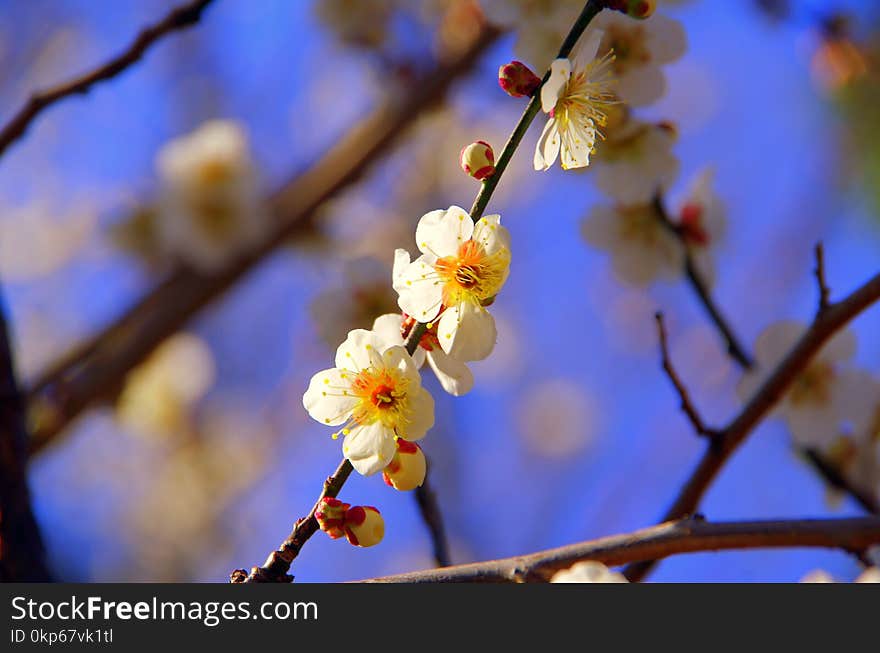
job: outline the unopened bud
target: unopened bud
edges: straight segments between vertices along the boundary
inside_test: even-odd
[[[531,96],[541,83],[541,79],[527,66],[521,62],[517,61],[513,61],[500,67],[498,76],[499,84],[505,92],[514,97],[518,97]]]
[[[424,454],[418,445],[401,438],[397,440],[397,450],[391,462],[386,467],[383,473],[383,478],[386,484],[400,491],[409,491],[421,486],[424,481],[426,473],[426,460]]]
[[[461,150],[460,159],[461,168],[468,174],[478,180],[482,180],[494,174],[495,170],[494,163],[494,153],[490,145],[483,141],[475,141]]]
[[[650,17],[654,12],[656,8],[656,0],[607,0],[607,8],[624,13],[631,17],[638,19],[645,19]]]
[[[363,547],[369,547],[378,544],[384,538],[384,521],[380,513],[375,507],[367,506],[356,506],[349,509],[345,515],[345,534],[349,542],[353,545]]]
[[[334,498],[324,497],[315,513],[315,517],[318,522],[320,529],[329,535],[332,539],[337,539],[345,535],[345,517],[350,505]]]

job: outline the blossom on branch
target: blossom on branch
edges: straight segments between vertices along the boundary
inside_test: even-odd
[[[417,246],[423,255],[409,263],[409,253],[397,249],[393,285],[399,296],[399,305],[403,312],[432,327],[437,320],[437,339],[443,352],[460,361],[481,360],[488,357],[494,347],[497,335],[494,319],[486,308],[500,291],[508,277],[511,254],[509,233],[500,223],[500,215],[485,216],[474,224],[465,210],[453,205],[450,209],[433,211],[421,217],[416,232]]]
[[[419,372],[412,359],[403,347],[395,345],[390,346],[372,331],[357,329],[351,332],[336,352],[335,367],[319,372],[313,376],[303,399],[303,405],[312,418],[326,425],[342,427],[332,436],[344,435],[343,453],[359,473],[370,476],[389,465],[396,450],[396,439],[420,440],[434,423],[434,400],[422,386]]]
[[[713,170],[707,168],[698,174],[692,183],[688,194],[678,213],[676,225],[683,241],[692,254],[695,265],[703,280],[711,285],[715,277],[715,266],[712,253],[714,248],[725,236],[727,225],[727,217],[724,205],[713,188],[714,174]]]
[[[579,50],[573,63],[568,59],[557,59],[551,64],[549,77],[540,90],[542,110],[550,116],[537,144],[533,162],[535,170],[548,170],[560,156],[563,169],[587,167],[597,139],[601,137],[599,129],[607,123],[606,108],[615,102],[611,89],[613,81],[609,71],[614,58],[610,53],[597,59],[596,55],[602,35],[601,31],[594,31]]]
[[[672,149],[677,137],[675,128],[669,123],[647,123],[630,117],[622,105],[616,105],[609,114],[610,119],[606,132],[606,138],[591,164],[597,188],[617,202],[627,205],[644,204],[650,203],[657,192],[667,190],[678,178],[680,164]]]
[[[674,279],[683,273],[684,252],[677,238],[659,219],[655,208],[651,203],[629,206],[595,206],[582,223],[581,232],[588,243],[610,253],[612,266],[616,277],[624,282],[644,287],[657,279]]]
[[[870,386],[866,386],[863,373],[847,367],[846,363],[852,359],[856,350],[856,338],[851,330],[842,330],[831,339],[797,378],[779,403],[776,410],[786,423],[795,442],[805,447],[821,447],[836,438],[845,423],[855,421],[864,414],[870,398]],[[756,369],[745,374],[736,389],[741,400],[747,401],[753,397],[770,372],[775,369],[793,347],[805,330],[803,325],[795,321],[786,320],[772,324],[759,335],[755,345]]]
[[[598,32],[603,35],[598,50],[599,56],[614,55],[611,65],[612,71],[617,81],[616,92],[620,100],[631,106],[646,106],[661,98],[666,88],[666,81],[661,66],[677,60],[685,53],[687,45],[686,34],[680,22],[665,16],[656,14],[646,20],[635,20],[624,14],[615,12],[602,12],[588,28],[587,35]]]
[[[419,369],[427,361],[445,391],[455,396],[465,395],[473,387],[474,379],[472,373],[465,363],[450,356],[441,348],[438,336],[438,323],[434,322],[423,336],[412,358]],[[376,319],[372,330],[389,343],[402,346],[417,321],[412,317],[397,313],[383,315]]]
[[[161,184],[161,196],[158,209],[158,235],[161,248],[203,271],[212,271],[260,239],[268,224],[268,215],[260,201],[260,190],[246,135],[240,126],[234,122],[215,120],[206,123],[193,132],[173,140],[160,149],[156,162]]]

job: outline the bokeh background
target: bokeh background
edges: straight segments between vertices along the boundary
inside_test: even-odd
[[[300,398],[312,373],[331,364],[333,349],[350,326],[368,327],[377,309],[393,308],[389,271],[394,246],[412,246],[412,229],[422,213],[453,204],[468,207],[478,186],[458,168],[458,149],[477,138],[501,147],[523,106],[497,88],[497,67],[513,57],[513,36],[504,35],[434,111],[426,114],[364,179],[323,207],[316,231],[272,256],[186,327],[210,348],[211,387],[169,433],[147,433],[125,422],[111,404],[90,411],[29,463],[33,501],[57,576],[69,581],[223,581],[231,569],[259,564],[309,506],[340,456],[339,445],[303,411]],[[491,203],[513,234],[514,256],[510,281],[493,308],[501,335],[493,357],[473,366],[478,383],[468,396],[454,399],[426,380],[437,401],[437,424],[424,442],[456,563],[506,556],[650,525],[661,515],[702,450],[659,367],[653,312],[666,311],[673,357],[705,416],[719,423],[736,410],[738,374],[689,288],[680,281],[637,290],[615,280],[606,254],[592,249],[578,236],[580,220],[600,198],[588,174],[534,173],[530,156],[540,128],[533,126]],[[455,0],[398,3],[386,23],[352,34],[338,3],[218,0],[195,29],[170,37],[119,78],[48,110],[0,162],[0,277],[11,316],[18,365],[25,384],[60,355],[115,317],[161,278],[163,268],[148,262],[149,248],[132,236],[132,217],[156,195],[155,155],[162,144],[212,118],[232,118],[246,126],[267,191],[306,167],[381,100],[393,81],[456,46]],[[815,307],[812,244],[824,240],[832,289],[843,294],[878,270],[880,240],[875,178],[880,151],[874,90],[861,94],[836,88],[817,72],[820,19],[839,11],[852,16],[853,36],[868,44],[879,14],[872,2],[799,2],[785,19],[772,19],[767,3],[694,0],[659,7],[686,25],[688,54],[667,69],[668,93],[642,116],[676,122],[682,175],[673,197],[693,173],[710,163],[728,211],[729,232],[717,255],[716,298],[747,345],[766,325],[784,318],[808,320]],[[21,0],[3,3],[0,25],[0,117],[9,117],[31,90],[65,79],[116,53],[138,30],[176,4],[171,0]],[[706,498],[702,511],[715,520],[859,514],[852,503],[830,504],[823,484],[795,454],[782,422],[770,419],[734,457]],[[366,551],[318,535],[307,546],[293,569],[299,581],[340,581],[431,567],[430,542],[411,495],[390,491],[378,478],[352,476],[342,497],[381,508],[386,520],[386,540]],[[658,581],[794,581],[818,566],[846,580],[858,574],[857,565],[843,553],[785,550],[679,556],[663,563],[651,578]],[[859,365],[880,369],[880,310],[856,321]]]

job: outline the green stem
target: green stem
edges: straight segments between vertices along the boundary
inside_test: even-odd
[[[550,76],[549,69],[544,75],[541,84],[535,89],[529,102],[496,162],[494,174],[484,180],[470,211],[471,218],[475,222],[480,219],[506,168],[528,129],[541,108],[540,89]],[[568,34],[558,53],[557,58],[568,58],[575,45],[593,18],[603,9],[605,4],[605,0],[589,0]]]

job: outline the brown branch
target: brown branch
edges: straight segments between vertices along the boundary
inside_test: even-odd
[[[706,426],[690,397],[688,392],[672,363],[668,348],[667,335],[663,313],[657,311],[655,318],[657,325],[662,361],[662,367],[675,389],[680,399],[680,406],[695,430],[699,435],[711,438],[717,436],[717,430]]]
[[[669,522],[626,534],[607,537],[521,556],[371,579],[363,582],[397,583],[520,582],[546,582],[558,571],[583,560],[594,560],[613,566],[644,560],[654,560],[678,554],[736,549],[812,547],[838,549],[857,555],[880,542],[880,519],[873,517],[839,519],[711,523],[697,518],[688,518]]]
[[[23,135],[29,126],[41,112],[53,104],[69,96],[88,93],[95,84],[113,78],[137,62],[152,45],[170,33],[190,27],[199,21],[204,10],[214,0],[194,0],[172,10],[159,22],[143,29],[132,43],[122,53],[91,71],[45,90],[34,93],[6,125],[0,131],[0,157],[11,144]]]
[[[32,511],[26,475],[26,462],[27,430],[24,401],[17,382],[8,330],[3,310],[0,306],[0,582],[45,581],[52,580],[46,564],[44,546],[36,520]]]
[[[828,309],[830,301],[830,289],[827,284],[825,268],[824,245],[820,242],[816,244],[814,252],[816,263],[814,271],[818,289],[819,299],[818,312],[820,313]]]
[[[322,492],[308,515],[296,522],[291,533],[276,551],[272,552],[261,567],[253,567],[249,573],[243,569],[234,570],[230,575],[230,583],[293,582],[293,577],[287,573],[293,560],[297,557],[302,547],[319,529],[315,514],[324,497],[335,498],[353,470],[352,464],[345,458],[333,474],[325,480]]]
[[[676,520],[695,512],[703,496],[730,457],[775,405],[822,347],[833,335],[863,311],[880,299],[880,274],[877,274],[846,298],[829,304],[826,310],[817,315],[808,329],[735,418],[713,439],[672,505],[664,516],[664,521]],[[627,571],[627,576],[633,580],[640,579],[650,570],[652,563],[648,562],[632,566]]]
[[[30,445],[31,453],[39,452],[87,408],[112,396],[130,370],[148,356],[156,346],[179,329],[191,318],[230,288],[268,256],[294,237],[310,231],[316,209],[327,200],[358,180],[425,110],[442,99],[453,82],[471,69],[481,54],[500,34],[495,28],[485,27],[466,50],[454,60],[425,72],[405,93],[398,93],[356,126],[307,171],[295,178],[270,198],[269,205],[278,219],[266,238],[219,271],[209,275],[181,267],[136,303],[114,323],[105,328],[80,349],[50,369],[35,382],[29,393],[30,403],[39,420]]]
[[[424,483],[413,492],[422,518],[430,534],[435,562],[438,567],[446,567],[452,564],[441,511],[434,491],[430,486],[428,474],[423,482]]]

